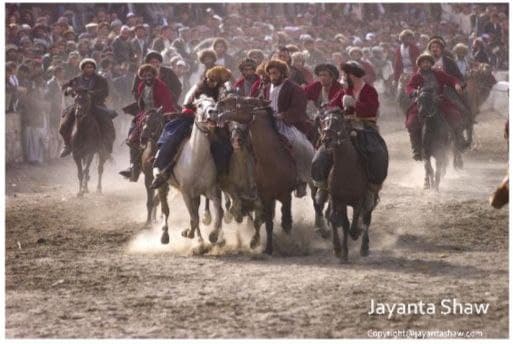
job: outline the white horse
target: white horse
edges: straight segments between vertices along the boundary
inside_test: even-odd
[[[199,241],[203,242],[199,226],[199,216],[198,211],[200,203],[200,196],[204,195],[211,200],[214,206],[214,230],[209,236],[210,241],[219,245],[224,244],[224,236],[221,228],[223,213],[221,202],[221,190],[217,182],[217,176],[216,167],[210,149],[210,138],[216,126],[215,120],[216,114],[215,101],[211,98],[202,95],[194,104],[196,108],[195,120],[190,138],[185,142],[178,156],[168,183],[180,191],[190,215],[190,228],[182,232],[182,236],[193,239],[197,230]],[[165,217],[161,241],[164,245],[169,242],[168,227],[169,208],[167,202],[167,188],[161,188],[160,192],[165,194],[160,196]]]

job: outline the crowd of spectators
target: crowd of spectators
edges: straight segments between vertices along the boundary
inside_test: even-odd
[[[171,67],[182,83],[181,101],[186,91],[199,80],[205,68],[205,62],[225,65],[238,76],[238,63],[248,55],[259,63],[274,56],[290,61],[291,78],[301,84],[313,81],[313,68],[320,63],[331,63],[338,67],[344,61],[355,58],[351,53],[361,50],[361,60],[374,67],[375,79],[383,81],[380,91],[386,93],[400,32],[410,28],[415,34],[415,42],[422,51],[432,35],[442,36],[447,43],[447,50],[455,49],[462,52],[462,60],[471,59],[489,63],[494,70],[508,69],[508,4],[481,3],[477,4],[404,3],[386,4],[308,3],[292,4],[267,3],[149,4],[40,3],[36,4],[6,4],[6,111],[16,111],[22,114],[25,142],[26,161],[42,162],[46,153],[33,150],[38,142],[48,142],[47,136],[56,135],[61,111],[71,102],[62,96],[60,85],[80,73],[79,62],[86,57],[96,59],[99,73],[110,82],[109,108],[119,109],[133,100],[131,92],[133,78],[146,53],[152,49],[161,52],[164,58],[163,65]],[[121,116],[116,126],[124,132],[130,118]]]

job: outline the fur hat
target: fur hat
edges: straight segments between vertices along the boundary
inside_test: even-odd
[[[240,63],[238,67],[241,72],[242,72],[245,67],[250,67],[255,70],[257,66],[256,61],[250,58],[244,58]]]
[[[79,65],[80,71],[81,69],[82,71],[86,64],[91,64],[93,65],[95,69],[97,69],[97,65],[95,60],[91,58],[85,58],[83,59],[82,59]]]
[[[213,58],[215,63],[216,59],[217,61],[217,56],[214,50],[212,49],[204,49],[199,52],[199,61],[204,64],[205,59],[209,57]]]
[[[278,69],[285,78],[288,77],[288,67],[286,63],[280,60],[277,60],[275,59],[268,62],[265,68],[266,73],[269,73],[270,68],[274,68]]]
[[[359,78],[363,77],[365,75],[365,71],[361,65],[361,64],[356,61],[352,60],[351,60],[342,64],[340,69],[348,74],[351,74]]]
[[[221,83],[223,83],[231,79],[232,75],[231,71],[225,67],[221,66],[217,66],[210,68],[206,73],[206,78],[211,79]]]
[[[363,55],[363,53],[361,49],[362,48],[357,47],[353,47],[349,49],[349,53],[350,57],[353,53],[360,53],[358,54]]]
[[[401,41],[404,37],[409,36],[414,37],[414,33],[413,31],[409,29],[406,29],[400,32],[402,33],[399,34],[399,38]]]
[[[138,70],[137,74],[139,78],[142,78],[142,74],[145,72],[149,70],[156,76],[158,73],[157,69],[152,65],[147,63],[142,65],[141,65]]]
[[[334,65],[326,63],[327,64],[320,64],[315,67],[314,71],[315,75],[317,75],[318,76],[321,71],[326,71],[330,73],[334,79],[334,80],[338,80],[340,75],[338,69]]]
[[[442,49],[444,49],[446,45],[445,42],[442,37],[438,36],[435,36],[431,37],[427,45],[427,47],[428,51],[433,43],[437,43],[441,45]]]
[[[454,53],[459,54],[457,53],[467,54],[469,50],[468,46],[462,43],[459,43],[454,46],[453,51]]]
[[[416,60],[416,65],[419,66],[422,61],[427,59],[428,60],[430,61],[433,66],[435,62],[434,59],[429,53],[425,52],[418,56],[418,58]]]
[[[161,54],[157,51],[149,50],[144,59],[145,64],[146,63],[149,63],[150,60],[156,58],[154,59],[158,59],[161,63],[163,62],[163,58]]]

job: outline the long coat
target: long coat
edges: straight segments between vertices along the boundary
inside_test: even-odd
[[[312,123],[308,118],[306,113],[307,99],[305,92],[301,87],[288,79],[285,79],[278,98],[278,113],[282,113],[283,121],[290,126],[294,126],[308,137],[310,137],[313,127]],[[266,92],[268,98],[269,100],[269,92]]]
[[[403,72],[403,65],[401,51],[401,49],[402,48],[398,47],[395,52],[394,69],[394,81],[398,81],[400,77]],[[409,51],[410,61],[413,67],[414,72],[416,72],[418,67],[417,68],[416,61],[417,57],[420,55],[420,51],[418,47],[414,44],[410,44],[409,47]]]
[[[376,119],[378,115],[379,103],[378,94],[375,88],[369,84],[365,84],[360,92],[359,96],[355,100],[354,106],[348,109],[349,113],[354,113],[358,118],[369,119]],[[353,89],[351,88],[346,90],[342,88],[338,93],[334,99],[330,102],[330,106],[335,106],[343,109],[343,96],[346,95],[354,96]]]
[[[241,78],[234,83],[233,88],[236,89],[238,88],[240,90],[239,93],[242,96],[249,96],[253,97],[257,96],[257,92],[261,81],[260,77],[257,77],[251,86],[249,94],[245,94],[244,91],[244,83],[245,79]]]
[[[322,88],[320,81],[316,81],[311,83],[304,88],[307,98],[307,99],[312,101],[318,106],[322,105],[320,100]],[[338,81],[334,80],[328,94],[328,100],[330,101],[335,98],[338,93],[342,88],[342,85]]]

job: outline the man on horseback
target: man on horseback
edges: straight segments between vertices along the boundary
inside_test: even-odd
[[[404,85],[417,70],[416,61],[417,57],[420,55],[420,51],[414,40],[414,32],[408,29],[406,29],[400,33],[399,37],[401,44],[396,50],[394,64],[394,84],[397,94],[397,99],[402,110],[403,110],[405,113],[411,101],[406,96],[404,92]]]
[[[212,98],[217,102],[225,92],[225,83],[230,80],[232,75],[230,70],[222,66],[217,66],[208,70],[205,77],[189,91],[184,103],[184,108],[181,114],[172,118],[166,125],[158,141],[159,149],[156,155],[154,165],[159,171],[150,188],[155,189],[166,183],[172,172],[175,159],[183,140],[189,136],[195,117],[195,108],[193,104],[194,100],[199,98],[203,94]],[[229,137],[226,142],[220,142],[218,145],[214,144],[210,148],[219,171],[221,165],[226,165],[226,162],[229,158],[226,147],[230,146]]]
[[[463,136],[463,119],[462,114],[454,104],[453,102],[443,95],[443,86],[451,87],[461,95],[462,89],[461,82],[456,78],[439,69],[433,68],[436,60],[428,53],[423,53],[417,59],[416,63],[419,68],[419,70],[410,80],[406,88],[406,93],[410,96],[415,96],[418,88],[422,87],[435,89],[436,93],[441,96],[440,109],[454,132],[457,149],[461,151],[465,146],[465,140]],[[421,136],[422,126],[418,117],[418,110],[417,106],[414,102],[408,110],[406,123],[410,136],[414,160],[422,160],[421,144],[422,140]]]
[[[344,86],[330,103],[329,107],[337,107],[344,110],[344,116],[352,121],[352,128],[356,134],[353,138],[353,143],[366,162],[369,181],[369,192],[373,195],[373,199],[377,200],[378,193],[387,174],[388,162],[388,155],[385,144],[379,134],[377,124],[379,103],[378,94],[375,88],[364,81],[365,69],[356,61],[349,61],[341,65]],[[327,181],[333,162],[332,158],[323,145],[317,151],[312,164],[312,176],[316,185],[319,189],[316,195],[316,203],[323,204],[326,200],[328,195],[327,190]],[[379,147],[375,152],[374,147]],[[373,146],[371,150],[369,145]]]
[[[163,113],[168,113],[177,111],[177,106],[168,87],[157,77],[158,73],[157,69],[152,64],[144,64],[139,68],[138,75],[138,83],[135,95],[138,102],[139,112],[134,118],[130,127],[127,140],[126,142],[130,149],[130,167],[119,172],[123,177],[129,178],[130,181],[135,182],[137,181],[141,171],[139,162],[140,148],[140,136],[145,115],[148,110],[161,107]]]
[[[288,79],[288,67],[286,63],[279,60],[271,60],[266,66],[266,72],[269,76],[271,83],[268,94],[268,98],[271,102],[270,106],[275,111],[276,125],[279,133],[286,137],[292,146],[293,156],[296,161],[298,178],[298,185],[296,191],[296,197],[302,197],[306,195],[306,185],[308,181],[310,173],[309,169],[311,161],[308,162],[308,172],[300,154],[293,154],[301,149],[298,147],[305,143],[309,144],[308,139],[311,135],[312,131],[312,123],[307,117],[306,112],[307,98],[303,89],[295,83]],[[294,128],[298,130],[291,130]]]
[[[113,143],[115,139],[115,131],[112,119],[117,116],[116,112],[105,107],[105,101],[109,93],[107,80],[96,73],[96,63],[94,59],[86,58],[81,61],[79,66],[82,74],[74,78],[62,85],[62,89],[65,91],[65,95],[72,94],[74,90],[86,90],[91,93],[92,107],[92,112],[98,122],[105,149],[110,154],[112,153]],[[60,154],[61,158],[71,154],[71,139],[73,127],[75,119],[75,106],[64,110],[63,116],[61,122],[59,132],[62,136],[64,141],[64,147]]]
[[[320,64],[315,67],[314,72],[319,79],[310,84],[305,87],[305,92],[309,101],[313,101],[316,107],[319,108],[329,103],[338,93],[343,86],[338,82],[339,76],[339,71],[333,64]]]
[[[261,80],[259,76],[256,73],[257,64],[254,60],[249,58],[244,58],[239,65],[239,70],[243,76],[234,84],[233,88],[236,89],[238,94],[242,96],[256,96],[256,90],[258,90]]]

